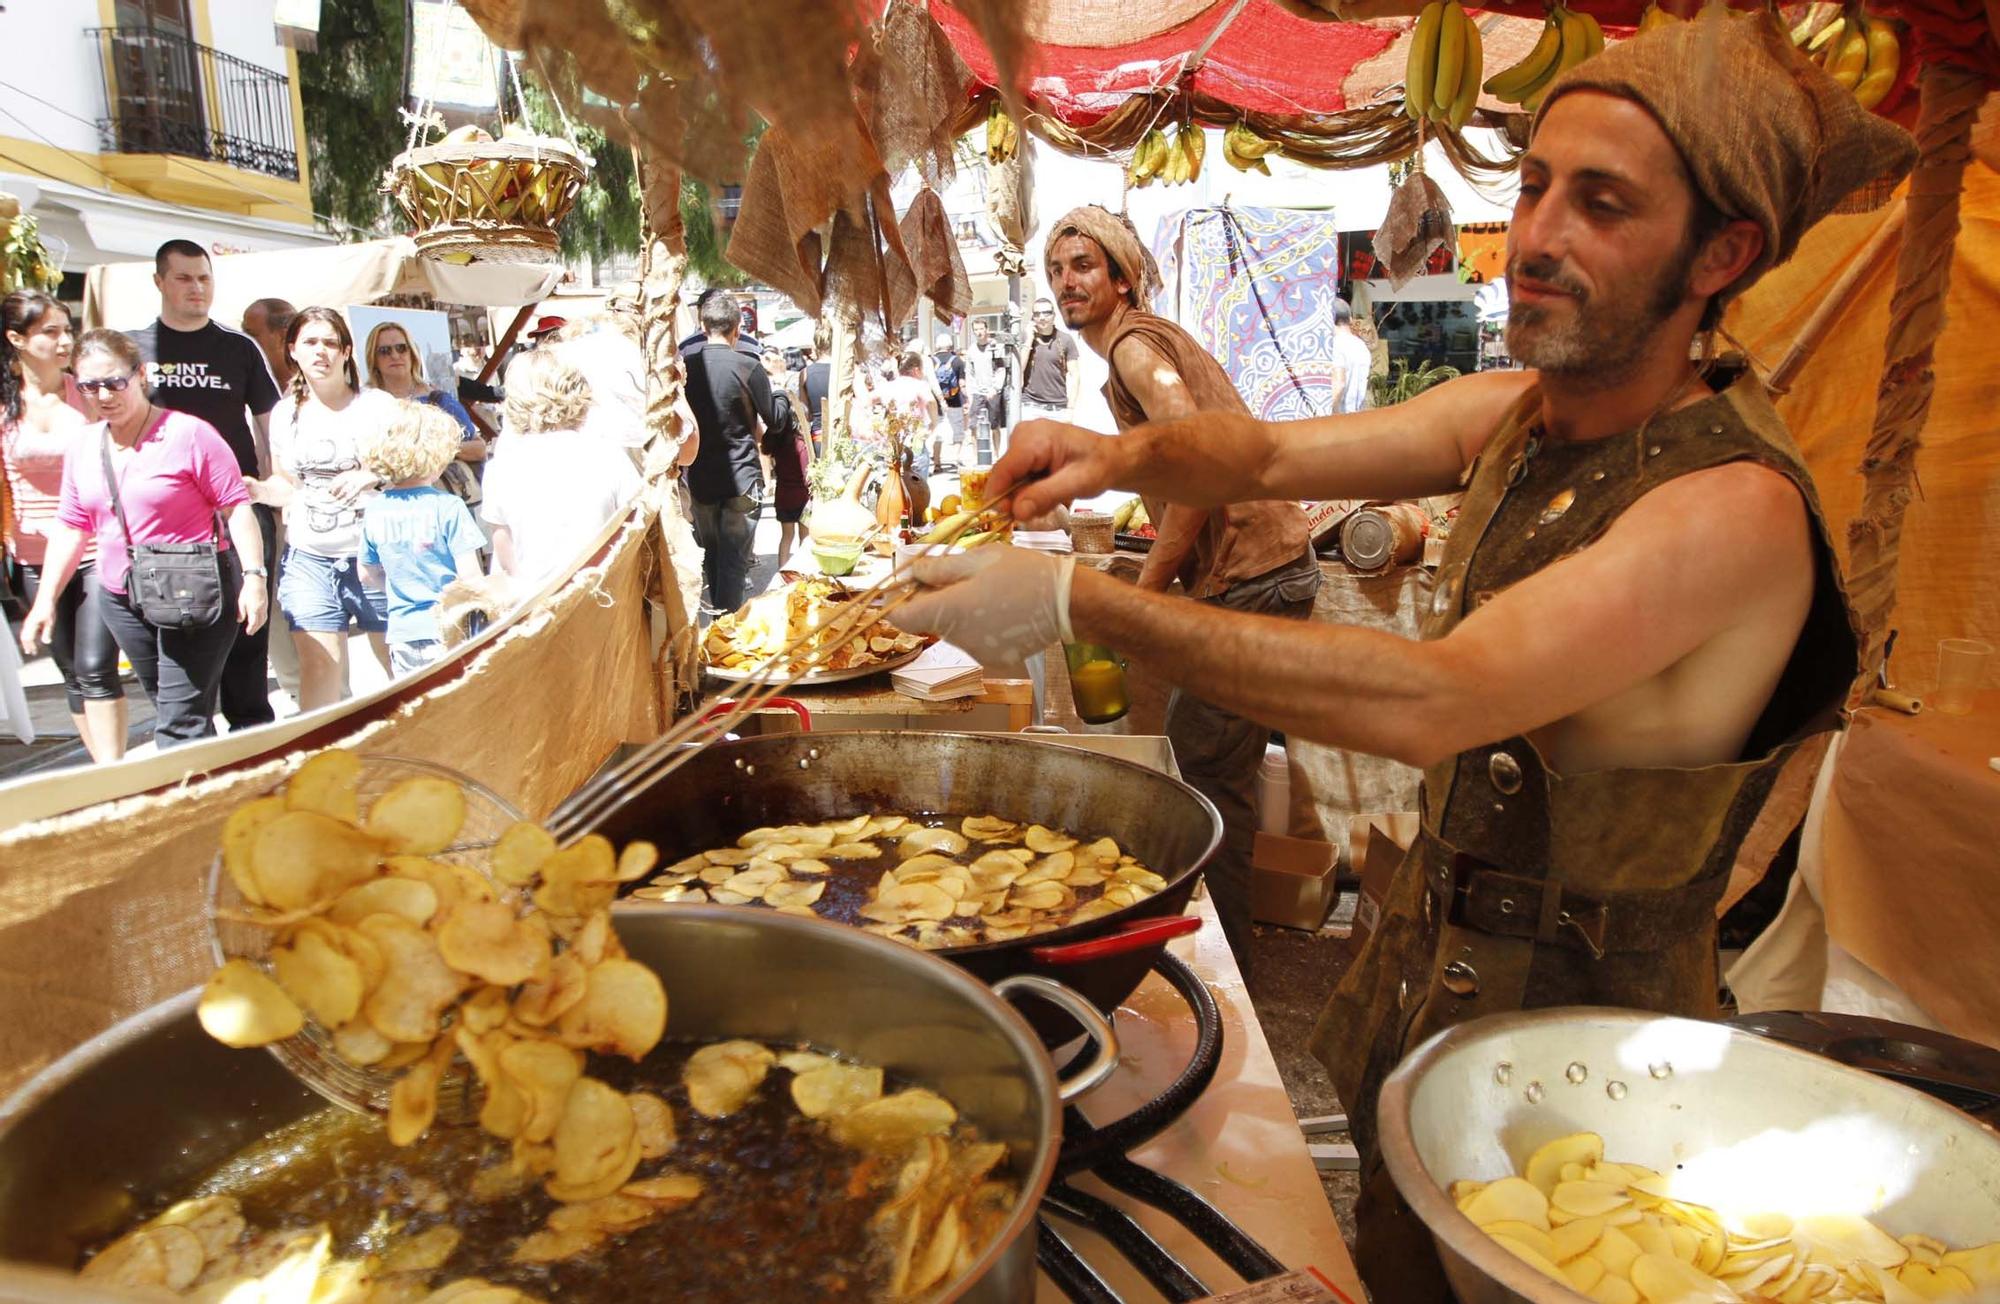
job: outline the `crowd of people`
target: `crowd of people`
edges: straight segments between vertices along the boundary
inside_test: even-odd
[[[173,239],[154,258],[159,316],[139,329],[81,332],[64,304],[42,291],[19,290],[0,300],[0,542],[4,542],[4,588],[24,609],[19,646],[54,661],[77,735],[95,762],[121,759],[132,734],[121,659],[152,705],[151,739],[161,747],[253,727],[277,719],[271,678],[303,713],[333,704],[349,693],[349,647],[364,645],[386,676],[415,672],[443,656],[445,590],[488,574],[510,599],[528,600],[565,574],[641,490],[638,451],[645,440],[643,356],[630,323],[542,319],[493,389],[477,381],[484,360],[467,348],[471,375],[428,376],[411,328],[389,319],[372,327],[359,347],[341,310],[264,297],[246,308],[239,331],[212,319],[213,265],[200,245]],[[481,404],[501,399],[498,432],[474,417],[459,391]]]

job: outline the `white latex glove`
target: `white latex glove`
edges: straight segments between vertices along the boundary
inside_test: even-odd
[[[911,572],[927,590],[892,613],[891,622],[906,630],[934,633],[971,654],[987,671],[1018,678],[1025,672],[1025,658],[1044,651],[1051,643],[1072,641],[1068,610],[1074,558],[996,544],[961,554],[918,559]]]

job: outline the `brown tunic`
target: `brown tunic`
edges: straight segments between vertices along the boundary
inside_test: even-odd
[[[1445,1028],[1490,1013],[1567,1004],[1623,1006],[1693,1017],[1713,1016],[1716,1007],[1715,910],[1735,855],[1784,761],[1806,737],[1831,728],[1857,671],[1859,646],[1829,538],[1808,473],[1761,384],[1748,376],[1629,435],[1582,443],[1544,442],[1538,427],[1539,396],[1531,390],[1477,460],[1438,576],[1424,638],[1442,638],[1485,599],[1599,538],[1629,505],[1669,479],[1734,461],[1752,460],[1790,478],[1809,507],[1815,545],[1815,595],[1789,664],[1738,761],[1691,769],[1653,768],[1558,774],[1523,736],[1471,749],[1426,770],[1421,791],[1422,831],[1395,877],[1382,920],[1323,1011],[1313,1044],[1349,1111],[1366,1169],[1376,1170],[1375,1097],[1382,1080],[1406,1051]],[[1428,1246],[1412,1214],[1395,1210],[1371,1253],[1369,1219],[1364,1215],[1359,1259],[1377,1298],[1408,1299],[1421,1274],[1409,1262]],[[1378,1200],[1390,1191],[1378,1169],[1367,1189]]]
[[[1310,550],[1310,534],[1302,508],[1293,501],[1255,501],[1211,509],[1179,578],[1190,596],[1204,598],[1298,560]],[[1229,377],[1212,355],[1182,327],[1152,313],[1132,310],[1105,346],[1105,356],[1112,357],[1119,342],[1135,335],[1165,359],[1187,387],[1198,411],[1250,411]],[[1148,415],[1122,380],[1114,362],[1104,392],[1121,431],[1149,420]],[[1163,505],[1147,500],[1148,513],[1158,520]]]

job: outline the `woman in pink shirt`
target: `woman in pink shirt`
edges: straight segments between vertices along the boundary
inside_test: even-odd
[[[0,300],[0,469],[4,470],[8,510],[1,521],[7,549],[22,567],[24,597],[32,605],[39,596],[50,534],[55,526],[65,452],[90,429],[89,407],[67,371],[75,346],[69,312],[49,294],[19,289]],[[93,547],[87,544],[75,577],[56,594],[50,651],[61,673],[70,714],[89,755],[99,763],[121,758],[125,749],[129,718],[118,671],[118,648],[101,616]]]
[[[77,568],[88,534],[98,539],[100,596],[104,618],[155,706],[155,739],[162,748],[213,735],[222,670],[239,624],[253,634],[266,620],[266,572],[261,536],[235,456],[213,427],[196,417],[155,407],[147,396],[145,374],[137,347],[122,333],[103,329],[87,332],[77,346],[77,386],[94,399],[105,425],[94,437],[76,440],[65,459],[59,506],[44,565],[44,586],[21,630],[22,647],[31,654],[53,628],[55,596]],[[228,540],[222,542],[225,577],[223,611],[212,625],[188,629],[155,627],[127,596],[131,544],[196,543],[214,538],[217,517],[227,518]],[[124,520],[113,500],[113,483]]]

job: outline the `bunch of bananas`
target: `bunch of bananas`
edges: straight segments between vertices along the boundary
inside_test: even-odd
[[[1558,4],[1549,14],[1534,50],[1517,64],[1493,76],[1483,86],[1487,93],[1502,101],[1515,104],[1531,112],[1538,108],[1548,87],[1562,73],[1602,51],[1604,47],[1603,31],[1595,18]],[[1649,16],[1657,7],[1649,7]]]
[[[1813,4],[1792,32],[1792,41],[1842,86],[1853,92],[1861,108],[1872,110],[1881,107],[1897,83],[1901,67],[1901,46],[1894,23],[1868,14],[1858,5],[1846,5],[1827,20],[1827,14],[1838,7],[1831,4]]]
[[[1431,0],[1422,11],[1415,28],[1406,67],[1405,90],[1405,114],[1414,120],[1427,118],[1458,131],[1469,120],[1477,99],[1483,67],[1483,49],[1480,35],[1459,0]]]
[[[1019,129],[997,99],[990,106],[985,126],[987,159],[990,164],[1002,164],[1016,156],[1019,149]]]
[[[1223,137],[1224,158],[1235,168],[1245,171],[1256,171],[1268,176],[1271,170],[1264,157],[1277,148],[1276,144],[1259,136],[1243,122],[1239,121],[1228,128]]]
[[[1656,3],[1649,3],[1643,13],[1637,29],[1642,34],[1660,27],[1684,21],[1680,16],[1662,8]]]
[[[1150,129],[1136,147],[1127,168],[1127,182],[1133,188],[1143,187],[1157,180],[1167,184],[1182,184],[1198,179],[1205,158],[1206,140],[1202,126],[1191,122],[1182,126],[1171,140],[1158,128]]]

